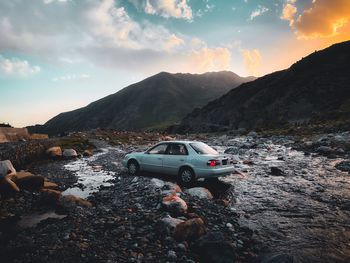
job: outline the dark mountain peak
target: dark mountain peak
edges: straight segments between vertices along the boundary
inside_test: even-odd
[[[350,68],[348,64],[350,57],[350,40],[316,52],[311,54],[292,65],[289,69],[275,72],[239,86],[220,98],[209,103],[204,107],[189,114],[181,123],[179,131],[195,132],[200,131],[210,131],[220,129],[227,129],[269,127],[274,127],[292,123],[301,123],[318,120],[350,118]]]
[[[52,134],[63,132],[86,130],[97,128],[111,128],[123,130],[139,130],[159,127],[172,124],[179,121],[194,109],[203,106],[210,101],[221,96],[244,82],[250,81],[250,79],[243,78],[231,72],[214,72],[207,74],[192,74],[161,72],[127,87],[111,95],[91,103],[87,106],[76,110],[60,114],[50,120],[44,125],[40,131]]]

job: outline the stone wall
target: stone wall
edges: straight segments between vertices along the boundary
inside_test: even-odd
[[[28,128],[14,128],[4,127],[0,127],[0,143],[11,142],[15,142],[23,140],[35,140],[48,139],[48,135],[46,134],[34,134],[30,135],[27,129]]]
[[[16,128],[0,127],[0,143],[6,142],[17,141],[25,139],[26,140],[30,139],[30,136],[27,129],[25,128]]]

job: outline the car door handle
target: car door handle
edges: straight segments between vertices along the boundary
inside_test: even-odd
[[[162,160],[162,158],[158,158],[158,160]]]
[[[184,161],[184,159],[180,159],[180,161]]]

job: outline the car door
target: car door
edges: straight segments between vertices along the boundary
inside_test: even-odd
[[[178,173],[179,168],[185,163],[188,157],[188,152],[186,147],[185,144],[177,143],[169,143],[169,147],[167,148],[166,153],[163,158],[163,169],[166,173],[174,175],[177,175]]]
[[[147,151],[144,155],[142,159],[142,170],[152,172],[162,173],[163,160],[168,144],[166,143],[162,143],[164,144],[159,144]]]

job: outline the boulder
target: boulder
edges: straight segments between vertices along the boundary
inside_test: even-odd
[[[201,187],[195,187],[193,188],[192,188],[185,190],[185,194],[186,193],[194,197],[197,197],[203,199],[213,199],[213,197],[211,193],[208,189]]]
[[[12,164],[10,160],[6,160],[4,161],[0,161],[0,179],[1,179],[8,175],[15,175],[16,173],[16,171]]]
[[[43,200],[49,203],[57,204],[62,196],[60,191],[55,190],[51,189],[41,189],[42,197]]]
[[[30,173],[25,176],[23,176],[15,180],[16,185],[22,190],[38,191],[39,190],[44,187],[44,177],[39,175],[34,175]]]
[[[350,161],[343,161],[334,166],[337,168],[337,169],[345,172],[349,172],[350,174]]]
[[[64,149],[63,153],[63,157],[70,159],[75,158],[78,156],[77,152],[73,149]]]
[[[207,233],[207,228],[204,222],[201,218],[193,218],[195,219],[190,219],[184,222],[178,224],[175,229],[174,234],[175,239],[179,241],[191,241],[195,240],[204,235]]]
[[[332,148],[328,146],[321,146],[317,148],[317,152],[321,154],[328,155],[335,152],[336,151]]]
[[[73,195],[64,195],[66,196],[61,196],[58,203],[63,209],[69,209],[74,208],[77,206],[87,207],[91,207],[92,205],[90,202],[84,199],[77,197]]]
[[[245,160],[244,159],[243,164],[248,165],[254,165],[254,162],[251,160]]]
[[[56,146],[54,147],[49,148],[46,152],[49,156],[53,158],[57,158],[62,157],[62,151],[61,147]]]
[[[184,220],[179,219],[171,217],[170,215],[159,220],[158,224],[161,232],[165,232],[166,234],[171,235],[173,234],[175,230],[177,225],[184,222]]]
[[[87,149],[87,151],[86,149],[83,153],[83,156],[87,157],[91,157],[93,154],[92,150]]]
[[[235,262],[235,250],[233,244],[225,239],[221,232],[214,232],[213,233],[209,233],[202,237],[198,239],[194,245],[194,250],[200,257],[200,262],[209,263],[215,262],[218,263],[230,263]]]
[[[271,171],[271,175],[278,176],[284,176],[285,174],[280,168],[276,167],[270,167]]]
[[[47,181],[44,181],[44,185],[43,188],[46,189],[54,189],[58,188],[58,185],[55,183]]]
[[[188,208],[186,202],[182,199],[176,195],[169,195],[171,196],[164,197],[162,203],[163,207],[172,214],[175,215],[181,215],[186,213]]]

